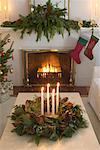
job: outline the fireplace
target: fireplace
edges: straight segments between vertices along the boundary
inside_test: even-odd
[[[24,73],[23,77],[23,81],[25,85],[30,85],[41,86],[45,84],[49,83],[53,85],[54,85],[58,82],[62,83],[60,84],[62,85],[66,85],[70,86],[74,85],[74,64],[72,60],[71,61],[70,53],[71,51],[52,50],[30,50],[32,51],[26,50],[22,50],[23,62]]]

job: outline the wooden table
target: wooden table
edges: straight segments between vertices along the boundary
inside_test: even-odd
[[[98,142],[96,137],[89,119],[83,104],[82,101],[81,97],[80,97],[79,93],[61,93],[61,97],[63,97],[68,96],[69,100],[73,102],[82,106],[82,109],[84,109],[84,116],[88,122],[89,126],[87,127],[89,128],[81,129],[76,133],[78,134],[74,134],[72,138],[63,138],[62,140],[55,142],[54,142],[44,139],[41,140],[39,146],[36,145],[34,141],[30,141],[30,136],[19,136],[15,133],[13,133],[10,131],[14,128],[13,127],[11,123],[11,121],[9,118],[7,124],[2,137],[0,141],[0,150],[100,150],[100,146]],[[37,93],[19,93],[18,97],[17,97],[15,105],[24,104],[27,99],[31,99],[35,96],[33,95],[37,95]],[[38,95],[39,97],[39,94]]]

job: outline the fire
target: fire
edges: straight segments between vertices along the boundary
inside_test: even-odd
[[[61,69],[53,66],[54,65],[48,64],[44,66],[43,67],[38,69],[38,72],[42,72],[46,73],[51,72],[51,73],[56,72],[54,73],[61,72]]]
[[[43,71],[41,72],[57,72],[57,68],[52,66],[53,65],[48,65],[48,64],[42,68]]]

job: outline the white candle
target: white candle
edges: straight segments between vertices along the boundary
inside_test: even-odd
[[[47,114],[50,114],[50,108],[49,95],[50,93],[49,92],[50,84],[48,82],[47,87]]]
[[[41,115],[44,115],[44,87],[42,87],[41,90]]]
[[[59,89],[60,83],[58,81],[57,85],[56,94],[56,113],[58,113],[59,103]]]
[[[55,113],[55,89],[53,89],[52,92],[52,115],[56,114]]]

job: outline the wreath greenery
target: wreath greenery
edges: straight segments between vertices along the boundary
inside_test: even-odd
[[[52,0],[48,0],[46,4],[44,5],[33,6],[33,10],[29,15],[25,16],[20,15],[20,19],[17,20],[13,22],[7,21],[2,24],[2,27],[12,27],[15,31],[20,30],[21,32],[21,38],[23,38],[24,33],[31,34],[33,30],[36,33],[37,37],[36,41],[40,40],[43,35],[47,38],[47,42],[48,41],[54,37],[56,33],[61,34],[63,36],[65,30],[67,30],[70,35],[70,30],[74,30],[78,31],[82,25],[84,27],[88,27],[95,26],[91,24],[91,21],[82,21],[82,23],[78,22],[79,21],[70,20],[66,19],[65,16],[67,12],[66,13],[66,9],[61,9],[57,6],[59,5],[53,5],[51,1]]]
[[[77,130],[81,128],[86,128],[87,126],[87,122],[84,118],[83,116],[83,112],[80,106],[79,105],[75,105],[69,101],[67,97],[64,98],[60,100],[59,110],[57,115],[53,116],[41,115],[41,99],[40,97],[36,97],[35,100],[27,100],[24,105],[15,106],[14,110],[11,116],[11,118],[13,121],[12,125],[13,123],[14,128],[12,131],[17,133],[17,134],[21,136],[25,134],[29,135],[33,135],[35,140],[36,144],[39,144],[39,142],[42,137],[47,138],[50,140],[55,141],[62,138],[63,137],[72,137],[73,134],[76,133]],[[44,108],[46,114],[46,112],[47,100],[45,98]],[[51,110],[51,101],[51,97],[50,100],[50,112]]]

